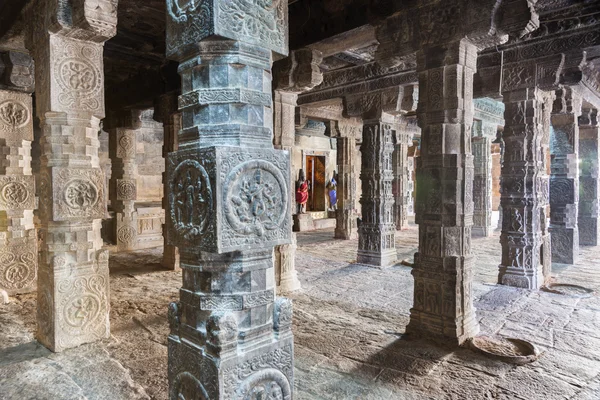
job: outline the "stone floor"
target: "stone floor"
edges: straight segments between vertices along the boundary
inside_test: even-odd
[[[400,265],[383,269],[354,264],[357,242],[332,240],[333,230],[298,234],[297,270],[304,289],[293,296],[295,309],[296,399],[523,399],[600,399],[600,260],[600,248],[583,248],[577,266],[553,265],[553,276],[556,282],[580,284],[596,291],[591,297],[585,298],[502,287],[494,284],[500,252],[498,237],[473,239],[473,249],[476,256],[474,292],[482,333],[492,333],[529,340],[543,352],[538,361],[522,367],[492,360],[466,349],[448,348],[401,336],[409,319],[413,283],[409,267]],[[181,281],[181,273],[163,270],[159,264],[161,248],[111,256],[111,339],[54,355],[34,342],[36,295],[24,295],[11,299],[11,303],[0,307],[0,399],[38,400],[89,399],[166,399],[167,327],[166,311],[168,303],[176,298]],[[398,258],[411,260],[417,246],[417,230],[414,226],[397,234]]]

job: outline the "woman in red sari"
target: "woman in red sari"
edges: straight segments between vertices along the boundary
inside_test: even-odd
[[[305,213],[306,209],[306,204],[308,200],[309,182],[305,179],[304,170],[300,169],[298,182],[297,180],[296,185],[296,196],[297,210],[297,214],[301,214]]]

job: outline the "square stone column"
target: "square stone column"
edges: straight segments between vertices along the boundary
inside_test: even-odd
[[[474,173],[473,192],[474,206],[472,236],[491,236],[492,230],[492,176],[492,167],[491,138],[483,136],[484,137],[472,137],[472,151],[474,159]],[[476,125],[482,121],[475,121],[474,126],[476,130]]]
[[[600,168],[600,154],[599,149],[600,141],[600,127],[598,123],[598,109],[585,107],[579,119],[579,153],[580,165],[579,188],[578,226],[579,234],[579,241],[580,245],[596,246],[600,244],[599,240],[600,194],[599,174]]]
[[[394,198],[392,191],[393,172],[392,161],[392,154],[394,150],[393,134],[397,128],[396,119],[390,115],[384,114],[381,119],[363,120],[363,141],[361,147],[361,171],[362,193],[360,201],[362,212],[362,221],[358,229],[359,239],[357,262],[367,264],[379,266],[391,266],[397,261],[397,252],[395,247]]]
[[[31,165],[31,145],[33,138],[33,123],[31,91],[33,87],[33,61],[27,54],[14,52],[0,53],[0,71],[4,70],[4,75],[0,73],[0,99],[0,290],[10,295],[34,291],[37,283],[37,236],[32,213],[37,206],[34,181]]]
[[[579,194],[579,132],[578,119],[581,114],[582,101],[581,96],[568,86],[556,91],[556,97],[551,118],[552,131],[550,147],[551,157],[550,198],[550,225],[549,229],[551,237],[552,261],[560,263],[574,264],[578,258],[579,246],[578,212]]]
[[[269,398],[292,399],[293,367],[292,305],[289,300],[275,297],[273,246],[291,243],[290,167],[288,152],[273,149],[273,115],[271,66],[274,52],[287,55],[287,2],[244,2],[221,0],[181,5],[169,0],[167,4],[167,57],[178,61],[182,84],[179,105],[182,121],[177,150],[168,155],[167,193],[171,213],[167,227],[171,244],[179,248],[183,280],[179,302],[169,305],[169,399],[236,399]]]
[[[336,133],[337,161],[338,174],[336,224],[334,237],[337,239],[350,240],[358,237],[355,208],[357,188],[356,187],[356,176],[355,172],[357,164],[356,137],[362,132],[362,124],[357,121],[345,120],[340,120],[335,122]]]
[[[502,247],[502,260],[500,265],[498,283],[507,285],[538,290],[549,276],[551,264],[550,239],[547,222],[547,209],[549,197],[549,180],[547,172],[547,158],[549,150],[549,140],[550,118],[554,94],[535,88],[525,88],[504,92],[505,116],[506,125],[503,132],[504,150],[501,185],[502,229],[500,240]]]
[[[419,250],[415,255],[415,266],[412,271],[415,282],[414,299],[406,332],[416,337],[427,336],[461,345],[479,331],[472,299],[472,278],[471,229],[473,221],[473,157],[471,153],[471,130],[473,123],[473,76],[476,70],[477,48],[466,40],[460,41],[431,49],[423,49],[417,53],[417,65],[419,76],[418,122],[422,130],[421,145],[421,155],[417,162],[417,179],[416,220],[419,227]]]
[[[108,251],[102,249],[101,220],[106,214],[105,181],[98,159],[100,121],[104,116],[103,43],[116,33],[116,4],[101,0],[96,2],[82,1],[70,3],[37,2],[28,5],[29,27],[27,42],[34,57],[36,68],[36,107],[43,133],[41,139],[42,152],[38,192],[39,196],[40,238],[38,281],[37,339],[52,351],[60,351],[86,343],[109,337],[109,284]]]
[[[411,186],[412,176],[411,161],[408,156],[408,149],[412,144],[412,135],[402,131],[402,124],[397,132],[394,145],[394,150],[392,158],[393,169],[393,173],[394,213],[394,219],[396,230],[406,229],[408,226],[408,217],[410,204],[412,203],[412,184]]]
[[[154,102],[154,120],[163,124],[164,134],[164,141],[162,149],[163,159],[167,159],[168,154],[178,149],[178,133],[181,129],[181,115],[178,111],[178,92],[170,92],[156,98]],[[167,177],[170,171],[166,170],[163,174],[164,195],[162,201],[162,205],[165,212],[165,223],[163,227],[164,248],[162,265],[167,268],[172,270],[176,270],[180,269],[180,259],[178,247],[172,245],[168,237],[169,231],[167,227],[171,212],[168,197],[168,184]],[[165,163],[165,168],[169,168],[169,163]]]

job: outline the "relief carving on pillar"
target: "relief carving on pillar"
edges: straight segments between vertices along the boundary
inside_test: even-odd
[[[7,245],[0,248],[0,288],[7,290],[10,294],[11,291],[18,291],[29,288],[35,285],[37,278],[37,240],[33,237],[22,238],[16,239]]]
[[[135,157],[136,151],[136,134],[134,130],[124,129],[119,129],[117,135],[117,157],[123,159]]]
[[[117,179],[117,200],[127,201],[128,200],[136,200],[137,196],[137,190],[136,181],[132,179]]]
[[[0,137],[9,140],[24,140],[33,141],[33,132],[31,96],[27,93],[21,93],[10,91],[6,91],[0,90]]]
[[[53,219],[56,221],[77,221],[83,218],[100,219],[104,217],[106,207],[104,193],[104,175],[100,169],[80,169],[61,167],[53,167],[52,172],[53,210]]]
[[[32,210],[36,208],[35,187],[35,181],[34,176],[18,175],[4,175],[0,177],[0,210]]]
[[[102,67],[103,63],[103,53],[101,44],[78,41],[53,35],[50,37],[52,61],[50,74],[57,90],[52,90],[53,109],[68,111],[87,111],[100,115],[104,115],[104,108],[103,93],[104,83]]]

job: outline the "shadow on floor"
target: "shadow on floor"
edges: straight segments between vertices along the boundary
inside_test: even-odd
[[[19,363],[45,357],[52,353],[52,352],[36,341],[22,344],[16,346],[0,350],[0,367]]]

